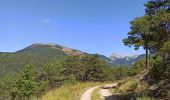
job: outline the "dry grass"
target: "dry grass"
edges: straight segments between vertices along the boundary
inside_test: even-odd
[[[99,93],[100,87],[96,89],[95,89],[92,94],[92,100],[100,100],[100,94]]]
[[[150,97],[144,97],[146,96],[142,97],[138,97],[137,100],[156,100]]]
[[[81,95],[84,91],[86,88],[98,85],[99,84],[101,83],[95,83],[89,82],[87,83],[79,83],[75,85],[65,86],[63,86],[59,88],[53,90],[49,92],[40,98],[34,98],[34,100],[79,100]]]
[[[138,87],[139,83],[137,80],[130,80],[124,84],[123,85],[119,87],[119,89],[122,93],[127,94],[130,92],[136,91],[134,90]]]
[[[170,90],[168,90],[167,93],[167,97],[170,97]]]
[[[125,78],[125,79],[118,81],[119,85],[118,87],[112,90],[114,93],[128,94],[135,91],[139,85],[140,85],[138,80],[131,78]]]
[[[137,79],[132,77],[126,77],[128,78],[124,78],[124,79],[117,82],[119,83],[118,87],[117,87],[113,89],[110,90],[114,93],[115,93],[123,95],[130,95],[135,93],[139,94],[138,93],[140,94],[146,92],[147,88],[148,90],[148,85],[145,83],[139,83],[141,82]]]
[[[112,90],[113,93],[118,93],[122,95],[130,95],[135,93],[139,93],[140,94],[146,92],[146,91],[148,88],[148,84],[143,82],[144,83],[140,83],[139,80],[135,79],[136,78],[128,77],[130,78],[126,78],[117,82],[120,84],[117,88],[113,89]],[[137,97],[137,100],[155,100],[155,99],[150,97],[144,96],[140,97]],[[143,95],[145,95],[144,93]]]

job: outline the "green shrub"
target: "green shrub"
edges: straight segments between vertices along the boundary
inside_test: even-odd
[[[133,81],[135,82],[131,82],[133,83],[129,85],[129,90],[132,91],[133,91],[138,87],[139,83],[138,81]]]

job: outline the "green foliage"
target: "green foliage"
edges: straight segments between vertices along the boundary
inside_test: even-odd
[[[64,73],[65,75],[66,76],[71,77],[75,77],[77,81],[84,81],[82,82],[91,81],[103,81],[108,79],[110,66],[104,61],[100,59],[98,55],[91,56],[87,55],[84,55],[80,56],[71,56],[67,58],[63,64],[65,69]]]
[[[113,77],[111,78],[115,80],[120,80],[126,77],[132,77],[139,73],[140,71],[144,69],[145,64],[143,63],[146,61],[142,60],[140,60],[137,62],[132,66],[127,66],[129,67],[125,66],[122,66],[113,68],[112,71],[111,75],[109,75]]]
[[[41,70],[41,71],[38,75],[37,81],[42,82],[40,83],[44,82],[42,83],[46,82],[45,83],[47,82],[49,87],[53,87],[51,88],[56,87],[62,85],[64,80],[66,80],[66,78],[63,74],[64,68],[62,65],[62,61],[60,60],[56,60],[58,59],[50,61],[48,63],[44,65],[44,66]]]
[[[112,78],[111,69],[112,69],[110,65],[106,62],[101,59],[98,55],[79,55],[75,56],[70,56],[64,59],[54,59],[50,61],[49,61],[45,64],[40,65],[35,67],[35,65],[27,65],[23,71],[18,74],[20,75],[14,74],[18,77],[14,78],[9,75],[9,78],[12,78],[13,80],[4,77],[4,79],[0,81],[0,92],[1,90],[0,97],[2,99],[8,99],[27,100],[31,98],[33,96],[40,96],[44,94],[45,92],[57,87],[64,85],[74,84],[78,82],[97,81],[101,81],[101,82],[109,80],[113,79]]]
[[[9,100],[11,99],[12,100],[13,97],[14,99],[16,95],[15,80],[14,79],[8,76],[4,76],[6,77],[2,77],[4,78],[0,80],[0,99],[3,100],[5,99],[6,100],[6,99]]]
[[[125,70],[124,72],[123,68],[119,67],[120,68],[114,69],[114,77],[116,80],[120,80],[127,75],[125,75]]]
[[[128,38],[127,38],[123,40],[124,44],[130,47],[133,46],[135,47],[135,50],[138,50],[140,46],[144,46],[142,47],[147,48],[149,47],[149,37],[150,39],[149,35],[150,25],[149,18],[150,20],[149,16],[145,16],[143,17],[138,17],[134,19],[134,20],[130,22],[131,26],[131,30],[128,34]]]
[[[139,83],[138,81],[134,81],[133,83],[129,85],[129,90],[132,91],[133,91],[138,87]]]
[[[30,96],[34,94],[39,84],[39,82],[38,84],[35,80],[35,77],[33,75],[33,71],[31,66],[29,65],[28,65],[21,74],[21,75],[17,81],[16,84],[18,86],[16,86],[18,94],[23,97],[21,98],[24,99],[28,98],[28,100]]]
[[[159,10],[163,9],[167,11],[170,11],[170,6],[169,8],[170,2],[170,0],[148,0],[146,4],[145,3],[146,9],[145,10],[146,14],[151,15],[155,15]]]
[[[169,26],[170,26],[169,21],[170,21],[170,17],[168,16],[170,16],[170,12],[167,12],[163,10],[159,10],[161,11],[157,11],[159,12],[153,16],[151,21],[152,25],[151,26],[152,32],[149,34],[152,36],[151,43],[152,43],[151,48],[155,50],[157,52],[159,52],[162,47],[163,45],[164,47],[164,43],[169,41],[170,39],[169,35],[170,31]]]
[[[148,58],[149,52],[148,52],[151,48],[151,40],[152,36],[151,38],[150,34],[151,29],[150,25],[151,27],[151,22],[150,21],[151,17],[147,15],[146,15],[142,17],[138,17],[134,19],[134,20],[130,22],[131,26],[131,30],[128,34],[128,37],[124,39],[123,40],[124,45],[129,46],[129,47],[134,46],[135,50],[138,50],[142,45],[143,47],[146,51],[146,60],[145,65],[147,69],[149,66]]]
[[[144,16],[135,18],[134,20],[130,22],[131,26],[131,30],[128,34],[128,38],[127,38],[123,40],[124,44],[130,47],[133,46],[137,49],[141,46],[143,46],[146,50],[146,64],[147,66],[148,59],[147,55],[148,51],[147,51],[148,49],[151,53],[155,53],[155,55],[154,59],[151,63],[150,67],[150,71],[149,74],[151,79],[155,81],[153,82],[158,82],[161,80],[168,80],[170,76],[170,34],[170,9],[169,4],[170,6],[170,0],[149,0],[145,5],[146,7],[145,14]]]
[[[170,79],[170,41],[166,43],[165,44],[161,49],[156,59],[155,60],[155,61],[151,70],[150,69],[150,74],[153,79],[157,82],[159,82],[161,80],[165,80]]]
[[[62,51],[61,47],[57,47],[57,45],[54,49],[52,46],[48,45],[32,45],[20,51],[12,53],[0,53],[0,78],[2,78],[2,76],[9,75],[14,78],[18,75],[16,74],[25,68],[23,66],[27,65],[28,63],[32,65],[33,65],[33,69],[38,69],[39,71],[39,66],[43,66],[45,64],[49,61],[53,60],[54,59],[61,59],[67,56],[69,56]]]

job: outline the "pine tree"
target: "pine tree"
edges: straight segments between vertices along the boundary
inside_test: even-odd
[[[125,45],[130,47],[133,46],[135,47],[135,50],[138,50],[141,46],[144,47],[144,48],[146,52],[146,61],[145,65],[147,69],[149,67],[149,63],[148,59],[150,58],[148,58],[150,46],[151,39],[150,34],[150,17],[148,16],[144,16],[142,17],[138,17],[134,19],[134,20],[130,22],[131,26],[131,30],[128,34],[128,38],[123,39],[124,46]]]
[[[32,67],[29,65],[27,65],[23,72],[22,72],[20,77],[16,83],[17,87],[16,85],[17,89],[17,90],[19,94],[19,95],[21,98],[22,99],[27,100],[25,99],[30,99],[30,96],[34,94],[38,85],[37,81],[36,83],[34,79]]]
[[[148,1],[145,5],[146,7],[145,11],[147,15],[153,16],[157,13],[158,13],[159,10],[163,10],[170,11],[170,0],[148,0]]]

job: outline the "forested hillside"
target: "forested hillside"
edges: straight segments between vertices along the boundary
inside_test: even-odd
[[[104,56],[95,54],[89,54],[76,50],[68,48],[61,46],[49,44],[34,44],[24,49],[13,53],[0,53],[1,61],[0,59],[1,67],[0,94],[0,98],[11,99],[29,99],[33,96],[40,96],[50,90],[64,85],[70,84],[74,84],[78,82],[102,82],[121,79],[127,76],[136,75],[139,70],[140,70],[141,66],[129,67],[121,68],[117,67],[113,67],[109,62],[110,59]]]
[[[15,74],[15,72],[18,72],[24,69],[23,66],[26,64],[30,64],[34,65],[34,68],[38,68],[45,63],[55,58],[56,59],[61,59],[68,55],[63,51],[59,49],[62,47],[56,46],[55,45],[54,49],[52,45],[46,45],[34,44],[20,51],[19,51],[12,53],[0,53],[0,64],[1,76],[4,76],[10,74]]]

